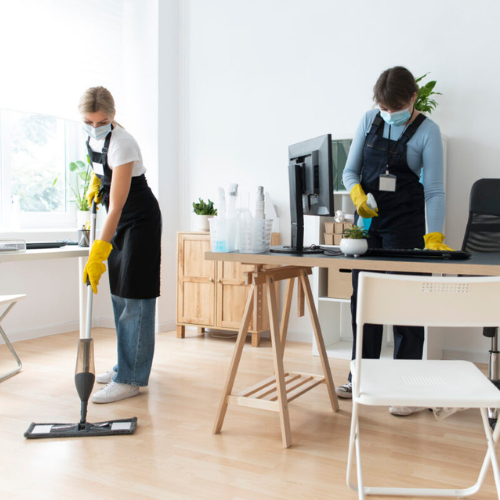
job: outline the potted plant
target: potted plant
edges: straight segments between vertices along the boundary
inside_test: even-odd
[[[422,76],[414,80],[417,84],[418,88],[417,99],[415,103],[415,109],[421,112],[431,114],[436,107],[438,103],[430,96],[435,95],[443,95],[438,92],[433,92],[437,81],[430,81],[421,87],[418,83],[430,73],[427,73]]]
[[[90,168],[90,160],[88,156],[87,157],[88,164],[87,165],[82,161],[71,162],[69,165],[69,171],[75,174],[75,182],[72,183],[67,180],[66,182],[67,186],[72,191],[74,198],[70,200],[75,203],[76,208],[77,228],[80,229],[90,220],[90,209],[85,195],[89,186],[91,169]],[[51,185],[54,186],[57,182],[59,177],[56,177]]]
[[[201,231],[209,231],[209,224],[208,219],[217,215],[217,209],[215,209],[214,204],[209,198],[207,203],[199,197],[199,203],[193,202],[192,204],[194,213],[198,216],[197,219],[198,220],[197,229]]]
[[[356,257],[365,253],[368,249],[368,244],[367,239],[368,237],[367,230],[359,227],[354,224],[352,227],[344,230],[342,234],[344,236],[340,242],[340,250],[347,256],[352,255]]]

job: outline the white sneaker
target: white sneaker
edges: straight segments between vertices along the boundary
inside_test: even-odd
[[[122,384],[111,381],[102,389],[96,393],[92,395],[91,401],[94,403],[109,403],[114,402],[131,397],[135,396],[139,394],[139,387],[131,385],[126,384]]]
[[[348,382],[344,385],[340,386],[336,388],[336,393],[338,397],[346,399],[352,399],[352,382]]]
[[[112,381],[113,377],[118,373],[113,370],[109,370],[109,371],[100,374],[96,376],[96,382],[100,384],[107,384]]]
[[[408,416],[414,413],[422,411],[426,409],[425,407],[409,407],[401,406],[403,407],[394,406],[390,406],[389,409],[390,414],[397,416]]]

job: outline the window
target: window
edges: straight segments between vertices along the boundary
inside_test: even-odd
[[[137,3],[129,0],[52,0],[45,2],[38,0],[0,1],[0,44],[5,50],[0,51],[0,66],[2,73],[0,80],[0,228],[7,229],[19,219],[21,228],[76,227],[72,190],[66,189],[67,183],[74,181],[68,171],[69,162],[80,160],[86,162],[85,137],[81,130],[77,107],[79,98],[87,88],[102,85],[110,90],[123,113],[124,106],[125,64],[131,67],[130,71],[138,70],[125,56],[124,43],[131,44],[132,36],[143,36],[132,14],[141,9]],[[11,217],[13,204],[16,215],[18,206],[20,217]],[[125,30],[125,19],[133,29]]]
[[[2,213],[0,223],[2,227],[14,229],[40,227],[75,227],[75,208],[71,186],[77,187],[77,177],[71,174],[68,167],[70,163],[78,160],[86,162],[85,139],[80,123],[40,114],[32,114],[7,110],[0,110],[0,152],[1,197]]]

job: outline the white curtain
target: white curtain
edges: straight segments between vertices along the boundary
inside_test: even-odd
[[[124,0],[0,0],[0,108],[47,114],[65,119],[79,120],[77,109],[80,96],[88,87],[102,85],[109,89],[117,101],[121,101],[123,93],[123,37]]]

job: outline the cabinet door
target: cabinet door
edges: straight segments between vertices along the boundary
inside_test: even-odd
[[[196,325],[215,326],[215,261],[208,261],[204,259],[205,252],[210,251],[210,235],[180,233],[178,239],[178,285],[177,308],[177,323],[191,323]]]
[[[254,266],[243,265],[239,263],[225,262],[218,262],[217,285],[217,319],[216,326],[221,327],[238,329],[242,320],[246,303],[250,289],[250,285],[245,285],[245,277],[242,272],[252,270]],[[255,315],[253,314],[252,319],[250,323],[249,330],[255,330]]]

